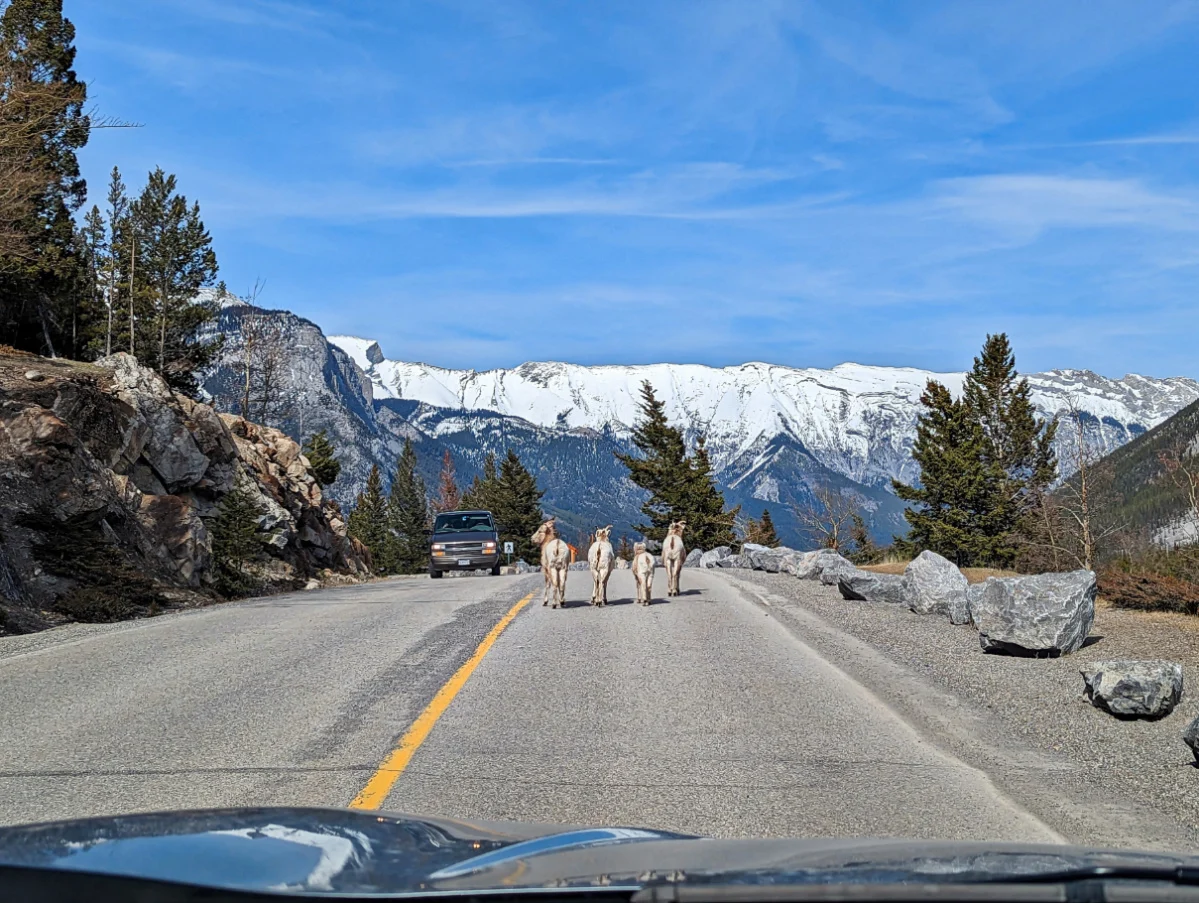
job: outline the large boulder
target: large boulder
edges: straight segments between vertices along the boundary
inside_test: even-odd
[[[568,570],[573,571],[585,571],[589,570],[589,564],[585,561],[577,561],[572,563],[568,566]]]
[[[818,580],[826,566],[843,562],[849,564],[839,553],[831,549],[822,549],[800,553],[797,556],[794,567],[794,575],[800,579],[807,579]]]
[[[1159,718],[1171,713],[1181,697],[1183,688],[1183,670],[1181,664],[1164,661],[1142,661],[1108,660],[1095,662],[1080,668],[1086,687],[1085,692],[1092,704],[1114,715],[1126,718]]]
[[[834,556],[825,556],[819,560],[820,568],[817,577],[821,584],[828,586],[834,586],[838,585],[842,576],[853,573],[858,570],[851,562],[834,552]]]
[[[696,548],[691,550],[685,558],[683,566],[686,568],[695,568],[700,566],[700,561],[705,553],[700,549]]]
[[[1189,724],[1184,730],[1182,736],[1183,740],[1191,749],[1197,763],[1199,763],[1199,715],[1189,723]]]
[[[967,598],[968,581],[956,565],[936,553],[926,550],[906,566],[903,578],[903,598],[912,611],[921,614],[935,614],[948,616],[952,624],[967,624],[970,620]]]
[[[752,563],[748,556],[742,554],[740,555],[730,556],[719,560],[716,564],[717,567],[735,569],[752,569]]]
[[[873,573],[856,568],[840,570],[837,585],[843,598],[847,600],[894,604],[902,604],[904,600],[903,584],[905,579],[899,575]]]
[[[731,549],[727,546],[720,546],[713,549],[703,552],[700,558],[699,565],[700,568],[710,568],[718,566],[718,562],[731,556]]]
[[[756,548],[747,553],[752,565],[755,570],[760,570],[770,573],[778,573],[783,570],[783,566],[788,557],[796,554],[794,550],[784,547],[776,548]]]
[[[1072,572],[1044,574],[1013,578],[989,578],[971,603],[971,615],[979,631],[981,649],[985,651],[1030,655],[1055,655],[1074,652],[1083,646],[1094,620],[1094,602],[1096,594],[1096,579],[1093,571],[1080,570]]]

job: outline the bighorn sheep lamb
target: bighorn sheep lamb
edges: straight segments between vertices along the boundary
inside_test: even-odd
[[[588,561],[593,581],[593,592],[591,600],[591,605],[606,606],[606,590],[609,578],[615,566],[615,555],[609,539],[612,525],[596,530],[595,540],[591,545],[588,552]]]
[[[651,604],[654,569],[654,557],[647,551],[645,543],[638,542],[634,546],[634,555],[632,565],[633,574],[636,582],[636,603],[647,606]]]
[[[570,561],[570,550],[566,543],[558,537],[554,517],[541,525],[531,538],[532,542],[541,546],[541,566],[545,583],[543,606],[549,604],[552,590],[553,600],[552,608],[565,607],[565,592],[568,568]]]
[[[686,525],[685,521],[681,520],[670,524],[668,533],[664,540],[662,550],[662,558],[668,581],[667,596],[678,596],[680,592],[680,578],[686,556],[686,550],[682,539],[682,535]]]

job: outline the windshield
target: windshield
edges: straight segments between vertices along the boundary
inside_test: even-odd
[[[363,819],[417,838],[446,870],[496,850],[396,823],[405,817],[492,827],[528,846],[486,859],[471,881],[599,865],[558,835],[599,845],[643,875],[678,837],[645,844],[644,831],[701,837],[677,863],[691,876],[708,840],[856,846],[868,837],[909,842],[905,863],[936,841],[1168,853],[1199,849],[1199,0],[0,0],[0,826],[290,806],[355,814],[342,834],[270,816],[207,826],[204,848],[260,851],[285,842],[319,874],[364,858]],[[63,861],[93,864],[116,854],[101,826],[72,839]],[[143,836],[122,855],[158,856]],[[792,846],[760,867],[784,870]]]
[[[490,515],[485,513],[450,513],[438,515],[435,521],[433,533],[437,534],[448,533],[479,532],[494,532],[495,528],[494,523]]]

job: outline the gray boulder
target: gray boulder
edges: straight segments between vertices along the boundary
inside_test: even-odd
[[[1171,713],[1181,697],[1183,686],[1183,670],[1181,664],[1164,661],[1143,661],[1110,660],[1091,663],[1078,669],[1085,680],[1087,697],[1096,707],[1123,718],[1159,718]]]
[[[1093,571],[1079,570],[1074,572],[1045,574],[1013,578],[989,578],[971,602],[971,615],[979,631],[981,649],[985,651],[1030,655],[1055,655],[1077,651],[1084,643],[1093,624],[1096,581]]]
[[[969,623],[977,625],[977,621],[974,615],[978,602],[985,587],[985,581],[984,583],[972,584],[968,585],[966,592],[966,600]]]
[[[842,576],[859,570],[852,563],[835,552],[835,557],[827,556],[820,560],[821,568],[818,573],[818,579],[823,585],[834,586],[838,585]]]
[[[1199,715],[1184,729],[1182,736],[1183,740],[1191,749],[1195,757],[1196,762],[1199,763]]]
[[[770,551],[770,548],[766,546],[754,543],[742,543],[741,554],[750,555],[755,552]]]
[[[735,569],[752,569],[752,563],[748,557],[744,555],[736,555],[727,557],[719,560],[716,564],[717,567]]]
[[[799,553],[796,559],[794,573],[797,578],[817,580],[826,566],[837,562],[846,561],[835,550],[829,549],[818,550]]]
[[[589,564],[585,561],[577,561],[570,564],[567,568],[571,571],[585,571],[589,569]]]
[[[905,579],[898,575],[880,574],[852,568],[839,570],[838,588],[843,598],[848,600],[878,603],[900,604],[904,602],[903,584]]]
[[[968,581],[956,565],[936,553],[926,550],[906,566],[902,580],[904,600],[913,612],[920,614],[947,615],[953,624],[967,624],[970,620],[967,598]]]
[[[782,546],[778,548],[759,548],[747,553],[752,565],[755,570],[760,570],[770,573],[778,573],[783,570],[783,563],[788,557],[797,554],[792,550]]]
[[[694,568],[700,566],[700,561],[704,554],[704,552],[697,548],[690,551],[685,558],[683,566],[686,568]]]
[[[718,561],[731,556],[731,549],[726,546],[720,546],[713,549],[703,552],[698,563],[700,568],[710,568],[718,566]]]
[[[618,558],[615,563],[615,569],[619,569],[626,570],[631,568],[630,562],[624,559]]]

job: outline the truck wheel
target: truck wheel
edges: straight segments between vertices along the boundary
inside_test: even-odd
[[[430,578],[435,579],[439,579],[443,577],[443,572],[438,570],[430,566],[429,570],[429,574]]]
[[[499,576],[501,571],[500,570],[501,567],[498,563],[494,566],[493,566],[490,572],[491,576]]]

